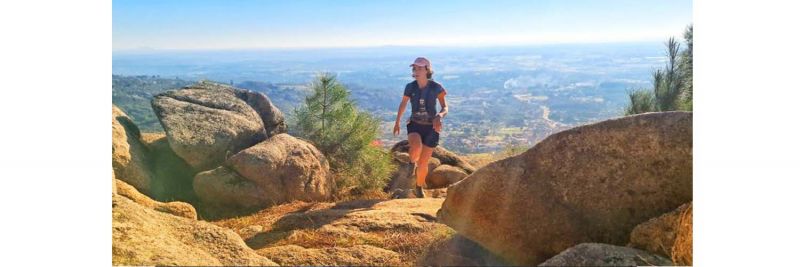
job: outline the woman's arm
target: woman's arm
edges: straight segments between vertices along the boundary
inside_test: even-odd
[[[448,111],[448,107],[446,103],[445,97],[446,93],[442,92],[437,96],[440,104],[441,106],[441,111],[438,113],[437,114],[438,117],[443,118],[447,115]]]
[[[403,96],[400,104],[398,108],[398,110],[395,124],[397,124],[399,125],[401,118],[407,106],[408,100],[409,102],[410,97],[406,96]]]
[[[434,130],[438,133],[440,133],[442,128],[442,124],[441,119],[445,117],[446,116],[448,112],[448,108],[445,99],[446,92],[442,92],[437,96],[440,104],[442,108],[441,110],[436,116],[433,120],[433,124]]]

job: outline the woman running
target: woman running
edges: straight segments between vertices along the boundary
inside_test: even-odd
[[[428,173],[428,163],[434,148],[439,144],[439,138],[442,128],[442,119],[447,115],[448,109],[445,99],[446,91],[442,85],[432,80],[433,71],[430,61],[423,57],[418,57],[410,66],[412,70],[412,76],[416,80],[407,84],[399,107],[393,131],[395,136],[400,134],[400,120],[410,99],[412,110],[410,118],[406,125],[409,145],[409,153],[416,177],[415,195],[420,198],[425,197],[422,189],[425,184],[425,178]],[[437,99],[441,106],[441,111],[437,113],[436,108]]]

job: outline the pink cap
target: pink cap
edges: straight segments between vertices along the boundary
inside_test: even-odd
[[[429,66],[427,67],[432,68],[430,61],[424,57],[419,57],[415,59],[414,63],[411,64],[410,67],[413,67],[414,65],[422,67]]]

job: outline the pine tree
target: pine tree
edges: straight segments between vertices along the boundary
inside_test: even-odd
[[[680,67],[684,81],[681,95],[683,106],[682,108],[686,110],[692,110],[693,94],[693,25],[688,25],[684,33],[684,39],[686,40],[687,48],[683,51],[681,56]]]
[[[625,110],[626,115],[630,115],[648,112],[682,110],[692,110],[692,31],[693,27],[689,24],[684,34],[687,44],[687,49],[680,51],[680,43],[673,37],[669,38],[665,44],[666,50],[667,62],[663,69],[655,69],[652,74],[653,86],[651,90],[643,89],[635,90],[628,93],[630,101]]]
[[[311,84],[313,92],[305,98],[304,104],[295,110],[295,130],[302,137],[312,142],[327,158],[334,173],[341,177],[337,181],[342,189],[353,185],[366,189],[373,189],[382,187],[391,172],[391,164],[388,152],[370,145],[378,137],[380,121],[366,112],[358,110],[347,88],[336,80],[336,76],[329,73],[320,73]]]
[[[672,36],[666,43],[668,60],[667,64],[663,70],[657,70],[654,74],[654,90],[656,102],[660,111],[669,111],[678,109],[680,92],[682,88],[682,74],[678,67],[678,61],[680,45]]]

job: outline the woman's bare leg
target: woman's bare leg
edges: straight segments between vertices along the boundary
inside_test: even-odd
[[[426,183],[425,179],[428,172],[428,162],[432,155],[433,148],[423,145],[422,144],[421,152],[419,158],[417,162],[416,181],[417,186],[424,187],[425,183]]]
[[[420,156],[421,148],[422,147],[421,136],[417,133],[412,133],[408,134],[408,139],[410,147],[408,152],[410,157],[411,163],[416,163],[418,160]]]

